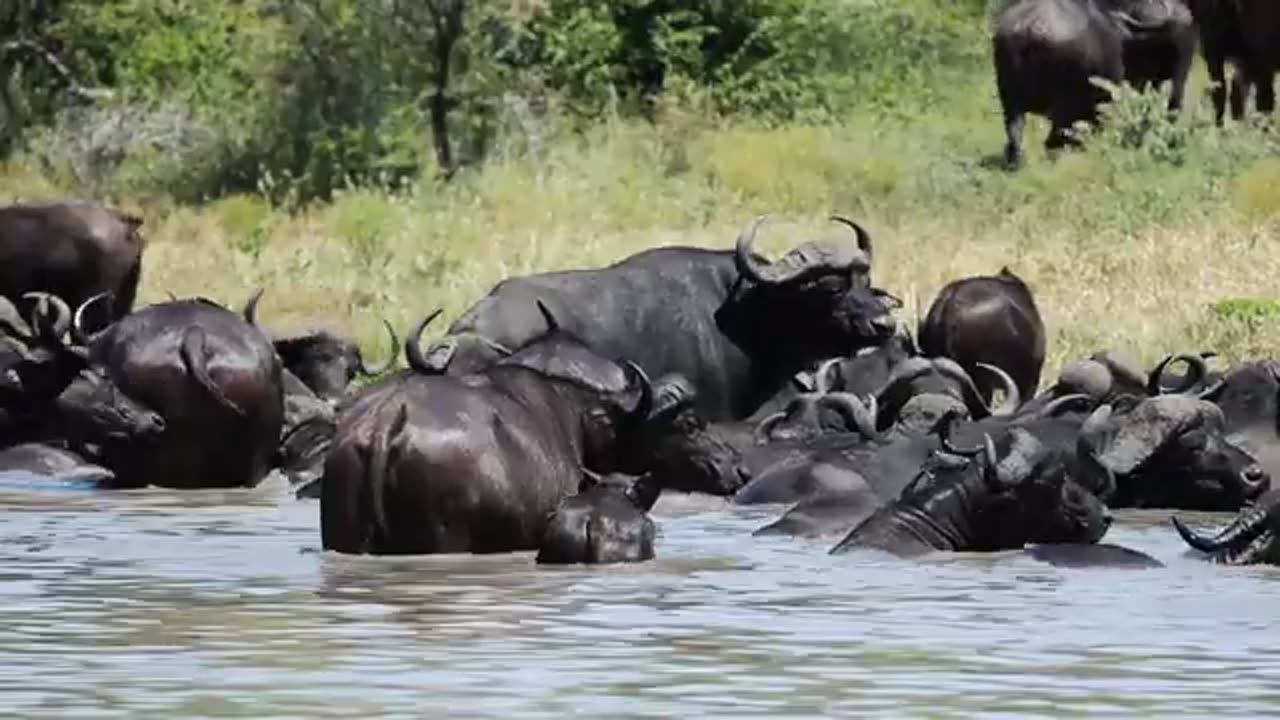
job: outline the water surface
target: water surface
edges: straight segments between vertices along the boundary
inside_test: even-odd
[[[1213,566],[1186,555],[1164,512],[1120,513],[1106,541],[1144,550],[1168,564],[1164,569],[1056,568],[1016,552],[903,561],[875,553],[827,556],[833,542],[749,536],[779,513],[777,508],[739,508],[664,498],[654,512],[661,529],[657,560],[641,565],[600,568],[540,568],[529,554],[398,559],[340,557],[319,551],[318,503],[294,500],[280,482],[249,491],[92,493],[70,489],[0,491],[0,607],[0,698],[6,711],[22,717],[544,717],[837,716],[1148,716],[1257,717],[1271,714],[1280,700],[1280,570]],[[1188,516],[1220,523],[1223,516]]]

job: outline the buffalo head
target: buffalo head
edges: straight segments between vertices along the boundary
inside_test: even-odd
[[[56,405],[65,432],[84,443],[145,441],[155,439],[165,431],[166,423],[162,416],[129,397],[99,370],[92,368],[81,371],[57,398]]]
[[[872,254],[870,235],[859,224],[844,218],[832,218],[850,231],[801,245],[774,262],[765,262],[752,251],[759,229],[768,216],[757,217],[738,237],[735,254],[741,292],[716,314],[722,329],[751,353],[774,354],[785,351],[790,361],[802,364],[817,358],[849,355],[863,346],[879,344],[893,335],[897,325],[890,312],[900,303],[886,292],[871,287],[869,277]]]
[[[1110,514],[1093,489],[1105,487],[1109,481],[1104,470],[1076,462],[1070,453],[1045,446],[1032,434],[1021,428],[1012,428],[996,442],[986,435],[984,446],[973,450],[961,450],[952,445],[949,438],[950,418],[939,424],[944,454],[980,460],[985,492],[991,493],[976,518],[975,524],[979,547],[991,549],[1017,548],[1026,543],[1096,543],[1104,536],[1111,522]]]
[[[1104,405],[1095,410],[1081,429],[1082,448],[1093,454],[1104,467],[1115,475],[1118,490],[1111,503],[1116,506],[1161,507],[1210,510],[1234,510],[1266,490],[1270,484],[1270,477],[1250,453],[1227,439],[1223,412],[1210,402],[1183,395],[1163,395],[1142,400],[1130,407]]]
[[[931,358],[913,357],[897,364],[890,378],[876,394],[878,410],[877,427],[884,429],[894,424],[906,402],[916,395],[945,395],[962,402],[973,419],[981,419],[990,415],[1011,416],[1022,402],[1016,385],[1006,372],[994,365],[978,362],[978,367],[1000,379],[1005,388],[1004,401],[994,408],[988,406],[969,374],[957,363],[947,358]]]
[[[384,319],[383,324],[390,338],[391,355],[384,363],[374,366],[367,364],[357,343],[353,340],[322,330],[294,337],[272,340],[273,345],[284,369],[291,372],[318,396],[329,401],[343,397],[350,382],[358,376],[373,377],[390,370],[395,364],[395,350],[399,343],[394,330],[389,322]],[[263,293],[263,289],[257,289],[243,309],[241,314],[249,324],[257,327],[256,310]]]
[[[718,425],[708,424],[695,407],[695,390],[686,378],[676,373],[660,378],[655,384],[653,409],[647,422],[642,445],[650,474],[661,479],[664,487],[685,492],[702,492],[715,495],[732,495],[748,480],[739,471],[742,459],[734,435]]]

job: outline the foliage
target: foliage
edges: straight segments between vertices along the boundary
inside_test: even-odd
[[[978,9],[972,2],[951,7],[932,0],[542,0],[376,0],[242,0],[22,0],[20,6],[40,12],[0,13],[0,23],[48,48],[81,84],[113,93],[89,109],[70,105],[47,66],[36,59],[9,57],[0,67],[8,81],[2,117],[20,143],[0,147],[0,153],[23,150],[91,193],[164,191],[183,201],[253,190],[290,205],[353,187],[399,188],[423,174],[451,175],[457,166],[472,166],[494,152],[530,151],[568,129],[580,132],[609,112],[655,119],[681,105],[703,115],[763,123],[840,121],[853,108],[907,113],[936,99],[948,76],[985,60]],[[438,22],[450,7],[461,7],[461,32],[454,38]],[[104,136],[96,130],[104,123],[116,129]]]

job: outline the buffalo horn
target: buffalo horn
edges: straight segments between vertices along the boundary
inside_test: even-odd
[[[763,445],[771,442],[771,435],[774,428],[788,417],[788,413],[784,411],[780,411],[772,414],[761,420],[755,428],[754,437],[756,445]]]
[[[989,409],[992,415],[1002,417],[1012,415],[1021,405],[1021,396],[1017,386],[1008,373],[996,365],[979,362],[974,365],[998,377],[1005,388],[1004,399],[998,407]]]
[[[838,367],[843,360],[840,358],[831,358],[820,364],[814,376],[816,386],[814,390],[816,393],[824,395],[832,390],[834,384],[833,379],[838,378],[838,374],[833,377],[832,371]]]
[[[87,347],[91,345],[106,332],[108,326],[89,334],[84,325],[84,312],[96,302],[103,301],[110,297],[110,292],[103,292],[92,296],[79,305],[74,314],[70,328],[72,338],[76,343]]]
[[[1038,416],[1044,418],[1056,417],[1057,414],[1072,406],[1082,406],[1082,409],[1088,407],[1092,400],[1088,395],[1080,393],[1073,393],[1060,396],[1044,405],[1039,411]]]
[[[769,272],[769,266],[760,262],[753,257],[753,246],[760,227],[771,216],[767,215],[760,215],[753,220],[737,239],[735,249],[735,264],[739,274],[758,284],[774,284],[777,280],[767,276]]]
[[[1215,535],[1211,536],[1193,530],[1182,522],[1176,515],[1170,518],[1177,532],[1192,548],[1208,553],[1212,553],[1239,546],[1252,539],[1258,534],[1262,522],[1266,517],[1266,512],[1254,507],[1237,516],[1232,522]]]
[[[420,344],[422,335],[430,324],[444,311],[442,307],[427,315],[416,327],[412,333],[404,341],[404,351],[408,365],[416,371],[428,374],[438,374],[438,371],[427,362],[424,355]]]
[[[652,412],[654,403],[654,392],[652,384],[648,376],[639,365],[630,360],[624,360],[623,365],[628,374],[632,377],[639,386],[639,396],[635,407],[631,411],[632,416],[640,421],[648,420]]]
[[[858,248],[863,251],[869,260],[873,257],[872,241],[869,233],[860,225],[851,219],[838,215],[832,215],[829,219],[833,222],[844,225],[852,230],[856,234]]]
[[[825,395],[817,400],[817,407],[822,408],[830,408],[838,414],[847,422],[851,422],[855,429],[868,439],[874,439],[880,437],[875,424],[874,395],[869,400],[870,407],[854,394],[843,392],[836,392]]]
[[[397,336],[391,323],[384,318],[383,323],[389,337],[391,350],[388,357],[382,364],[372,367],[366,364],[362,355],[359,361],[359,370],[361,374],[370,377],[378,375],[388,371],[394,366],[397,359],[395,349],[399,343]]]
[[[72,314],[66,302],[56,295],[43,292],[25,292],[22,298],[38,300],[32,319],[31,326],[33,330],[42,333],[47,333],[48,337],[60,342],[71,326]],[[50,305],[56,313],[55,319],[47,323]]]
[[[32,329],[28,323],[22,317],[16,306],[6,297],[0,295],[0,324],[8,326],[10,330],[28,338],[32,337],[33,333]]]
[[[258,287],[251,295],[249,299],[243,308],[242,313],[244,320],[249,324],[256,327],[256,315],[257,307],[265,291],[265,288]]]
[[[1204,358],[1198,355],[1190,354],[1172,354],[1166,356],[1148,375],[1147,391],[1148,395],[1169,394],[1181,394],[1190,390],[1198,384],[1207,374],[1207,365]],[[1178,387],[1167,391],[1162,389],[1160,382],[1167,367],[1178,360],[1187,364],[1187,373]]]

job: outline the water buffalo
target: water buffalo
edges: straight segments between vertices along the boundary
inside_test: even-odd
[[[165,430],[164,418],[123,393],[98,369],[88,363],[85,349],[68,345],[64,336],[71,324],[71,312],[62,299],[39,292],[30,326],[13,315],[4,324],[24,332],[21,338],[0,335],[10,341],[12,353],[4,360],[12,381],[0,387],[0,446],[28,442],[68,443],[79,451],[91,454],[106,444],[146,443]],[[0,315],[14,308],[5,300],[0,300]]]
[[[49,203],[45,204],[19,204],[0,207],[0,294],[17,303],[24,292],[38,291],[54,294],[74,308],[99,293],[109,293],[110,300],[95,306],[102,317],[90,317],[94,322],[120,319],[132,309],[141,272],[144,243],[140,234],[141,219],[121,211],[87,203]]]
[[[1198,398],[1212,402],[1222,411],[1227,442],[1241,448],[1255,458],[1268,476],[1273,478],[1280,477],[1280,366],[1274,361],[1266,360],[1239,364],[1231,368],[1216,382],[1196,393]]]
[[[998,366],[980,362],[975,363],[975,368],[990,374],[999,382],[1005,398],[994,408],[987,404],[973,378],[956,361],[943,357],[930,359],[914,357],[897,364],[887,382],[875,395],[876,427],[884,429],[897,423],[902,409],[911,398],[920,395],[941,395],[951,397],[963,404],[972,418],[979,419],[990,416],[1007,417],[1014,415],[1021,404],[1021,394],[1013,379]]]
[[[342,553],[401,554],[505,552],[536,548],[558,503],[577,489],[584,469],[599,472],[645,470],[627,451],[642,429],[653,406],[653,388],[635,363],[611,361],[593,352],[585,343],[559,327],[543,306],[545,335],[477,375],[423,375],[409,369],[362,389],[341,412],[320,485],[322,545]],[[412,344],[435,311],[410,338],[406,354],[421,355]]]
[[[161,439],[145,452],[127,446],[104,452],[104,464],[116,473],[119,484],[129,487],[157,486],[176,488],[252,487],[269,472],[281,434],[283,402],[281,362],[267,338],[235,312],[203,297],[161,303],[138,310],[92,335],[88,334],[80,307],[72,324],[73,335],[88,349],[88,360],[126,394],[159,413],[166,422]]]
[[[1164,394],[1189,394],[1205,390],[1209,382],[1217,379],[1218,373],[1208,371],[1206,361],[1214,353],[1186,354],[1182,353],[1167,355],[1149,372],[1142,369],[1130,358],[1120,353],[1100,351],[1085,359],[1073,361],[1064,365],[1057,380],[1042,393],[1025,404],[1021,411],[1032,413],[1061,396],[1083,394],[1096,404],[1109,403],[1126,396],[1133,398],[1152,397]],[[1186,363],[1186,372],[1176,373],[1168,371],[1176,363]]]
[[[1046,337],[1044,324],[1031,291],[1024,281],[1005,266],[996,274],[963,278],[949,282],[940,290],[917,329],[918,346],[925,357],[945,357],[955,361],[972,376],[985,402],[990,403],[997,388],[994,377],[977,373],[979,363],[999,367],[1013,379],[1022,398],[1031,398],[1038,388],[1045,355]]]
[[[1280,9],[1273,0],[1188,0],[1200,32],[1200,46],[1213,87],[1211,93],[1217,124],[1223,125],[1228,91],[1225,70],[1228,63],[1236,66],[1230,84],[1230,103],[1232,118],[1238,122],[1244,117],[1248,92],[1251,85],[1257,89],[1256,106],[1260,113],[1272,113],[1275,107],[1274,75],[1280,67]]]
[[[988,434],[982,447],[972,451],[958,449],[943,436],[943,453],[934,454],[896,500],[878,509],[831,549],[832,554],[843,554],[858,548],[880,549],[906,558],[938,551],[995,551],[1020,548],[1029,542],[1093,544],[1102,538],[1110,524],[1110,517],[1100,500],[1073,479],[1061,454],[1048,450],[1028,431],[1014,427],[994,442]]]
[[[1104,500],[1114,491],[1114,482],[1092,456],[1080,454],[1079,432],[1090,408],[1083,396],[1065,396],[1041,408],[1035,415],[969,421],[966,409],[952,397],[936,395],[920,395],[909,401],[897,425],[871,442],[839,448],[828,448],[812,453],[800,467],[775,466],[767,470],[738,494],[768,497],[767,492],[786,501],[789,487],[797,492],[799,502],[775,522],[759,529],[756,534],[778,534],[812,536],[848,531],[884,504],[898,497],[927,457],[941,447],[941,434],[953,432],[965,442],[980,441],[986,434],[1002,434],[1015,426],[1033,435],[1047,449],[1073,459],[1070,469],[1075,477],[1093,480],[1088,489]]]
[[[1280,490],[1270,490],[1246,507],[1223,529],[1211,536],[1204,535],[1191,529],[1175,516],[1171,518],[1174,527],[1187,544],[1193,548],[1209,555],[1213,562],[1231,565],[1265,564],[1280,565],[1280,542],[1276,541],[1280,533]]]
[[[654,557],[655,524],[647,514],[659,496],[661,489],[651,473],[635,478],[625,476],[599,478],[585,474],[577,494],[562,500],[549,521],[539,544],[535,561],[541,564],[597,564],[646,561]]]
[[[354,340],[336,335],[328,330],[320,330],[292,337],[275,339],[271,342],[281,360],[284,370],[293,375],[315,395],[327,401],[336,402],[344,396],[350,383],[358,376],[375,377],[388,371],[394,366],[399,342],[393,327],[384,319],[384,324],[390,339],[391,356],[381,365],[371,366],[366,363],[361,350]],[[241,311],[246,322],[257,327],[256,312],[264,291],[258,288]]]
[[[708,422],[746,419],[801,370],[824,358],[843,356],[888,338],[897,326],[889,311],[896,305],[891,296],[868,285],[873,246],[869,234],[855,222],[836,217],[850,232],[803,244],[770,264],[751,250],[764,217],[755,219],[739,236],[735,250],[670,247],[647,250],[601,269],[552,272],[504,280],[453,323],[447,337],[426,353],[427,362],[439,371],[463,372],[475,369],[505,351],[519,348],[542,331],[535,298],[545,303],[565,327],[606,356],[632,359],[653,378],[679,372],[698,389],[697,407]]]
[[[1220,408],[1208,401],[1185,395],[1163,395],[1140,400],[1132,399],[1099,407],[1081,430],[1082,441],[1091,449],[1101,463],[1116,476],[1117,492],[1108,501],[1112,507],[1137,507],[1235,511],[1269,488],[1271,478],[1253,455],[1227,438],[1225,419]]]
[[[1114,83],[1125,81],[1139,87],[1154,83],[1171,82],[1170,111],[1179,110],[1195,49],[1195,28],[1188,9],[1176,0],[1136,0],[1113,2],[1106,0],[1018,0],[1005,7],[996,20],[993,47],[996,81],[1006,128],[1005,162],[1012,168],[1022,164],[1022,137],[1026,113],[1047,116],[1052,126],[1045,145],[1052,150],[1074,143],[1071,126],[1078,121],[1096,122],[1099,105],[1109,99],[1109,94],[1090,80],[1097,77]]]

